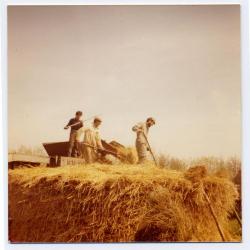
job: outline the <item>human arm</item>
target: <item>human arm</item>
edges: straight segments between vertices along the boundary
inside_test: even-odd
[[[132,131],[137,132],[143,132],[143,127],[141,123],[140,123],[136,124],[136,125],[132,127]]]
[[[72,119],[70,119],[68,123],[64,128],[64,129],[68,129],[71,125],[72,123]]]
[[[83,127],[83,123],[80,119],[80,121],[74,123],[68,126],[72,127],[76,127],[77,125],[78,129]]]
[[[64,127],[64,129],[68,129],[70,127],[76,127],[77,125],[77,129],[84,127],[83,126],[83,122],[80,120],[76,122],[72,119],[71,119],[68,124]]]

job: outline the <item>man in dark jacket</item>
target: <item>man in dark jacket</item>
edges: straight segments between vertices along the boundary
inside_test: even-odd
[[[77,132],[82,126],[83,128],[83,123],[81,119],[82,115],[82,113],[81,111],[77,111],[75,115],[75,118],[70,119],[68,123],[64,128],[65,129],[71,128],[69,141],[68,156],[71,157],[72,155],[72,151],[74,147],[75,150],[74,155],[72,156],[77,157],[79,153],[77,138]]]

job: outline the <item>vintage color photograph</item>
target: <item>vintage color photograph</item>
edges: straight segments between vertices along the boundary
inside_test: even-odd
[[[129,5],[21,6],[8,6],[7,16],[8,50],[8,196],[9,243],[55,243],[160,242],[242,242],[241,197],[241,108],[240,5]]]

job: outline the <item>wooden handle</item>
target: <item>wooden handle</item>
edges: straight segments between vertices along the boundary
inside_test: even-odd
[[[208,202],[209,208],[214,219],[219,232],[221,237],[224,243],[226,240],[224,239],[226,239],[221,226],[216,215],[214,210],[212,206],[209,198],[204,189],[203,192],[207,202]]]

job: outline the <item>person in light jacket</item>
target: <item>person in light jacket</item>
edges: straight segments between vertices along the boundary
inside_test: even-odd
[[[150,117],[148,118],[147,118],[146,122],[141,122],[132,127],[134,128],[131,129],[135,132],[136,132],[136,148],[138,156],[138,163],[144,163],[147,159],[147,151],[149,150],[146,138],[147,138],[149,130],[150,127],[154,125],[155,125],[155,119],[151,117]]]
[[[91,163],[95,162],[98,158],[98,149],[104,150],[103,149],[105,148],[103,148],[99,132],[99,126],[101,125],[102,121],[99,117],[95,117],[93,123],[91,127],[82,127],[78,132],[77,136],[77,140],[79,144],[82,144],[81,150],[81,154],[84,159],[85,159],[86,163]]]

